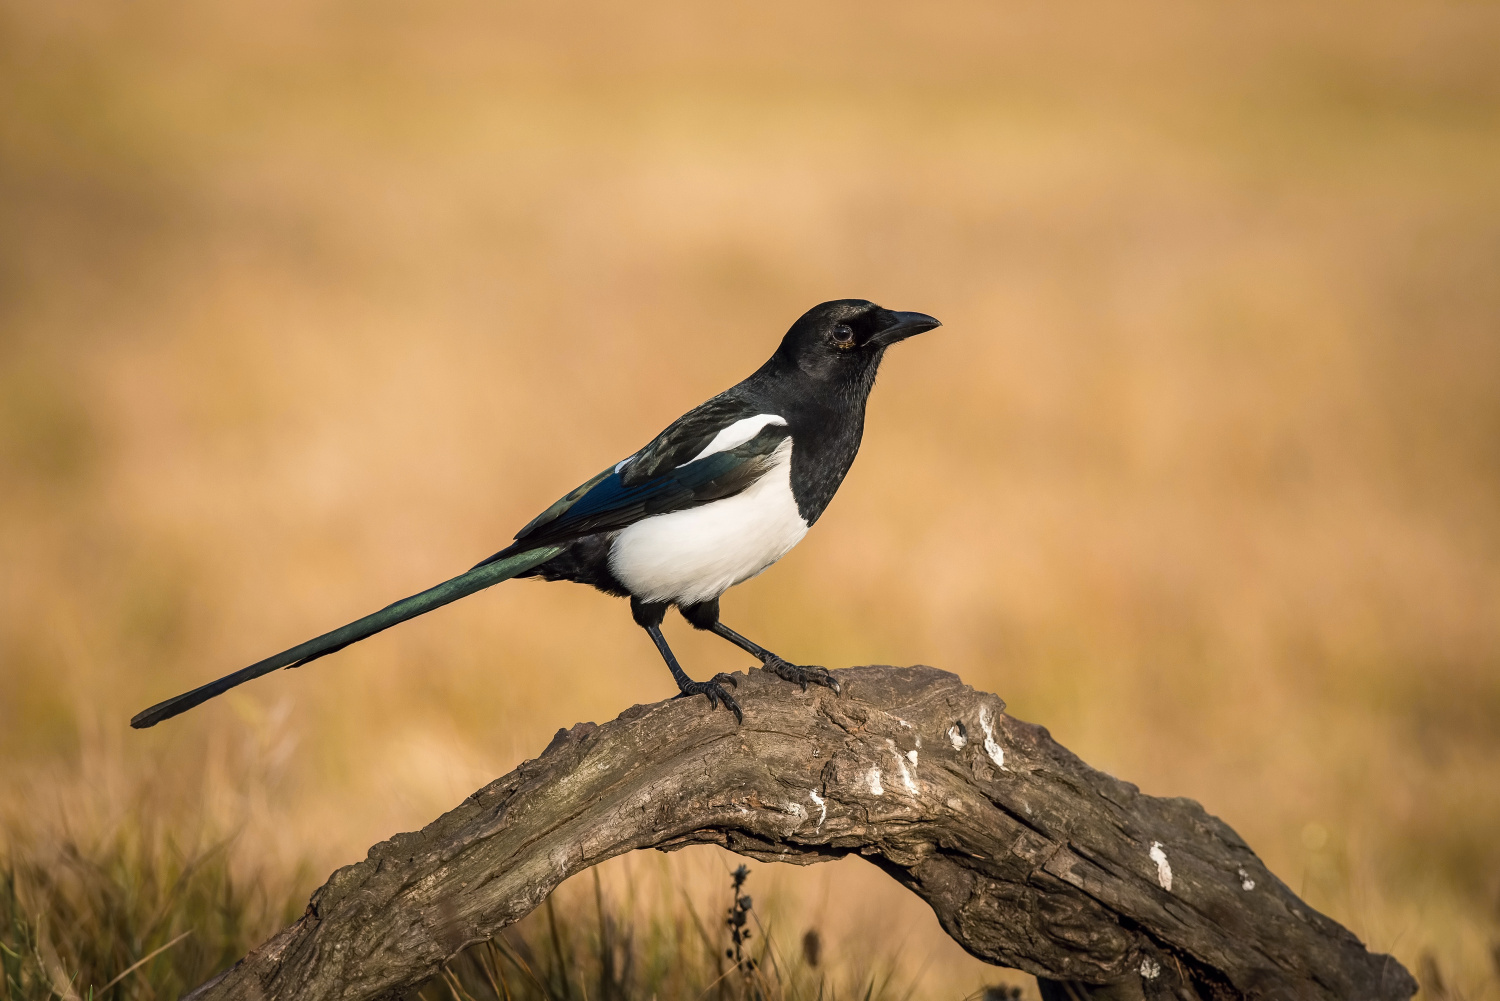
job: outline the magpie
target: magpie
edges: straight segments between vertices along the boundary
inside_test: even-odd
[[[407,620],[507,579],[525,577],[577,582],[628,600],[634,620],[649,634],[683,696],[705,695],[712,711],[722,703],[743,721],[741,706],[722,686],[735,680],[723,672],[706,682],[693,681],[682,669],[660,629],[667,609],[673,605],[693,627],[715,633],[758,659],[766,669],[804,689],[812,682],[839,692],[838,682],[824,668],[792,664],[721,623],[718,598],[728,589],[763,572],[799,542],[824,511],[851,466],[861,443],[867,399],[886,348],[941,324],[924,313],[890,311],[865,300],[845,298],[816,305],[793,324],[770,359],[745,380],[684,414],[640,450],[597,474],[550,506],[517,533],[514,542],[462,575],[210,683],[146,709],[131,719],[132,728],[148,728],[272,670],[302,666]]]

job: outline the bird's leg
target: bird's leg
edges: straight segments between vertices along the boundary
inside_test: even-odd
[[[805,692],[808,683],[823,685],[837,693],[841,693],[841,686],[828,670],[820,666],[794,664],[763,648],[720,622],[716,622],[709,630],[734,644],[762,661],[763,667],[785,680],[799,684]]]
[[[809,683],[824,685],[838,694],[842,688],[829,671],[822,667],[797,665],[789,662],[724,625],[719,619],[718,599],[681,608],[682,615],[696,628],[709,631],[727,640],[760,660],[765,669],[784,679],[799,684],[805,691]]]
[[[669,646],[660,628],[667,607],[667,603],[647,603],[631,597],[631,610],[635,621],[645,629],[660,653],[680,691],[678,698],[701,694],[708,699],[711,708],[717,708],[720,700],[734,713],[738,721],[743,722],[743,713],[737,701],[722,687],[721,681],[737,687],[737,681],[727,673],[720,673],[707,682],[695,682],[686,675]]]

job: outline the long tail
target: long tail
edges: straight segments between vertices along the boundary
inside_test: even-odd
[[[281,668],[298,667],[391,627],[485,588],[520,575],[557,555],[563,547],[543,547],[518,553],[478,567],[418,594],[396,602],[374,613],[193,690],[164,701],[141,712],[132,718],[131,726],[138,729],[147,728],[186,711],[241,684]]]

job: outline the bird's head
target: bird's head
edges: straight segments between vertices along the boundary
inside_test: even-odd
[[[775,360],[795,368],[821,382],[862,386],[867,390],[886,348],[897,342],[940,326],[940,321],[924,313],[891,311],[863,299],[842,299],[822,303],[805,312],[789,329],[776,353]]]

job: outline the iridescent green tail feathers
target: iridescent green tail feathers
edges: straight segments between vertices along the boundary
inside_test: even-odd
[[[131,721],[132,728],[146,728],[184,712],[243,683],[276,670],[301,666],[398,624],[490,586],[523,574],[557,555],[562,547],[547,546],[514,554],[480,566],[429,589],[394,603],[376,612],[193,690],[164,701],[137,714]]]

